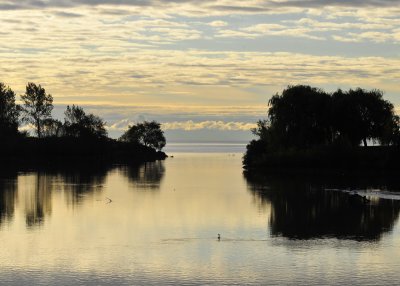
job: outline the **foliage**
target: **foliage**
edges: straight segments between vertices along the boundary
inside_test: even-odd
[[[252,128],[251,131],[254,135],[258,136],[262,141],[267,141],[269,137],[268,135],[270,128],[270,122],[266,120],[260,120],[257,122],[257,126],[256,128]]]
[[[42,136],[45,137],[60,137],[64,136],[64,127],[61,121],[49,118],[50,119],[47,119],[43,120],[42,127]]]
[[[64,125],[65,135],[70,137],[87,138],[104,138],[107,136],[107,132],[105,128],[105,122],[99,117],[92,114],[86,114],[82,107],[73,105],[72,107],[68,106],[65,112],[65,120]]]
[[[25,94],[20,96],[24,107],[18,106],[15,102],[15,93],[8,87],[0,82],[0,160],[5,167],[11,164],[15,166],[26,166],[39,164],[50,165],[68,162],[72,164],[89,161],[97,163],[138,163],[165,159],[167,155],[154,149],[162,149],[165,145],[165,139],[158,123],[154,122],[146,122],[139,125],[140,131],[133,141],[132,136],[126,136],[126,142],[118,141],[107,137],[105,122],[99,117],[92,114],[88,114],[79,106],[67,106],[65,113],[64,123],[51,117],[53,106],[53,98],[39,85],[32,83],[27,84]],[[37,138],[28,136],[27,131],[19,132],[18,127],[20,123],[19,116],[22,112],[22,120],[33,125],[36,130]],[[54,160],[56,158],[62,160]]]
[[[272,97],[269,102],[270,108],[268,112],[269,119],[271,123],[271,134],[274,138],[275,144],[279,144],[282,147],[295,147],[306,148],[311,146],[322,145],[326,144],[332,140],[331,136],[332,134],[330,121],[332,120],[331,103],[331,97],[321,89],[313,88],[309,86],[290,86],[282,92],[282,96],[277,94]]]
[[[18,134],[18,128],[19,124],[18,120],[20,108],[15,102],[15,93],[8,87],[3,83],[0,82],[0,133],[1,137],[4,136],[10,136]]]
[[[394,106],[383,98],[382,92],[378,90],[367,91],[362,89],[351,90],[344,92],[340,89],[332,94],[327,93],[320,89],[300,85],[296,86],[290,86],[282,92],[282,95],[276,94],[269,101],[268,121],[259,121],[258,126],[254,132],[261,140],[282,148],[300,148],[300,149],[331,145],[337,142],[347,142],[352,146],[357,146],[362,142],[367,146],[367,140],[374,140],[384,144],[390,144],[394,142],[394,134],[398,128],[398,118],[394,113]]]
[[[42,136],[43,122],[46,120],[51,118],[51,113],[53,109],[53,97],[49,94],[46,93],[45,89],[40,86],[33,83],[28,83],[25,94],[21,95],[21,99],[24,105],[22,109],[24,116],[25,121],[34,125],[36,129],[36,133],[39,138],[43,137]]]
[[[378,142],[382,145],[393,145],[400,146],[400,118],[395,114],[393,104],[383,99],[383,93],[378,90],[368,91],[360,88],[347,91],[338,90],[331,94],[327,93],[320,89],[302,85],[288,87],[280,94],[275,95],[269,100],[268,120],[260,120],[252,131],[258,138],[247,145],[247,151],[243,160],[244,166],[267,165],[283,166],[287,161],[289,165],[304,165],[306,161],[313,165],[317,165],[317,162],[340,162],[347,162],[339,158],[335,155],[341,155],[345,152],[353,152],[362,144],[367,147],[368,141]]]
[[[389,102],[383,99],[383,93],[378,90],[366,91],[359,88],[345,92],[338,90],[332,95],[335,118],[333,123],[333,127],[336,132],[336,138],[349,141],[353,146],[357,146],[362,140],[365,147],[367,144],[367,140],[376,140],[384,144],[390,144],[392,134],[398,125],[396,121],[398,120],[394,113],[394,106]]]
[[[142,144],[146,146],[149,146],[157,150],[161,150],[165,146],[166,142],[163,132],[161,129],[161,124],[155,121],[148,122],[144,121],[143,123],[139,123],[135,125],[129,127],[129,129],[121,136],[119,140],[124,142],[128,142]]]

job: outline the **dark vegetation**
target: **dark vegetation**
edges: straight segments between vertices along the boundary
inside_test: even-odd
[[[16,95],[9,87],[0,82],[0,160],[3,165],[12,164],[49,164],[54,165],[75,164],[83,161],[121,163],[137,163],[162,159],[167,156],[161,150],[165,145],[165,138],[160,124],[156,122],[145,122],[130,126],[128,131],[118,140],[109,138],[105,126],[105,122],[99,117],[93,114],[88,114],[79,106],[66,106],[64,122],[53,118],[51,114],[53,109],[53,97],[42,87],[33,83],[28,83],[25,94],[21,95],[22,105],[16,104]],[[36,137],[31,137],[27,131],[21,132],[18,128],[24,124],[30,124],[34,129]]]
[[[257,128],[251,131],[259,138],[249,143],[243,161],[245,169],[249,170],[262,169],[296,169],[301,168],[318,169],[322,168],[359,170],[372,169],[380,169],[384,170],[398,168],[398,161],[400,157],[400,140],[399,117],[395,114],[393,104],[383,99],[383,93],[378,90],[367,91],[359,88],[355,90],[342,91],[340,89],[332,93],[327,93],[320,89],[307,86],[299,85],[297,86],[290,86],[281,93],[274,95],[269,102],[268,119],[257,122]],[[369,142],[375,144],[368,146]]]

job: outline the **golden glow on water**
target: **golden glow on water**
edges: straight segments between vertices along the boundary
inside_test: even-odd
[[[127,266],[123,261],[153,267],[173,263],[177,265],[188,262],[183,260],[172,262],[169,250],[183,244],[188,256],[194,254],[188,245],[204,244],[208,247],[215,247],[217,233],[221,232],[224,238],[234,238],[257,239],[247,233],[253,229],[264,228],[266,219],[265,215],[260,216],[248,193],[243,191],[246,187],[241,172],[239,158],[234,160],[226,155],[180,155],[180,157],[157,163],[156,175],[144,176],[146,166],[141,168],[141,174],[129,174],[130,169],[126,167],[115,168],[91,186],[68,182],[60,175],[51,175],[38,173],[20,174],[17,179],[15,215],[2,226],[1,238],[4,243],[0,261],[19,268],[34,268],[38,266],[35,261],[40,260],[43,267],[52,269],[66,266],[79,272],[89,269],[101,270],[122,263],[122,268]],[[216,258],[210,249],[204,253],[199,248],[197,254],[208,260]],[[236,229],[242,229],[243,235],[235,237]],[[79,188],[88,190],[75,193]],[[126,257],[126,253],[131,253],[134,257]],[[159,251],[166,248],[164,255]],[[225,176],[230,180],[220,180]],[[113,200],[109,204],[107,198]]]
[[[1,181],[2,200],[0,238],[2,245],[0,252],[1,281],[17,285],[31,280],[38,284],[69,284],[73,283],[116,284],[254,284],[277,283],[294,284],[313,280],[317,284],[333,280],[337,284],[347,281],[359,282],[371,277],[388,280],[397,278],[394,268],[400,265],[399,251],[400,245],[397,226],[390,235],[385,235],[378,241],[359,241],[334,239],[289,240],[283,237],[270,236],[269,230],[273,211],[279,220],[279,203],[274,198],[266,199],[250,191],[241,171],[241,154],[178,154],[164,162],[149,163],[137,169],[125,166],[102,170],[87,170],[83,172],[40,172],[20,173],[15,177],[9,177]],[[222,237],[221,241],[216,240],[219,232]]]

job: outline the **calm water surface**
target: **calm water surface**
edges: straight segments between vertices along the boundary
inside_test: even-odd
[[[23,172],[3,172],[0,176],[0,285],[42,284],[47,285],[183,285],[202,284],[221,285],[326,284],[391,285],[400,283],[400,232],[398,222],[400,207],[397,193],[398,181],[384,178],[375,180],[361,178],[349,179],[338,177],[275,176],[247,178],[242,174],[240,153],[175,153],[174,157],[162,162],[148,163],[137,168],[124,166]],[[222,238],[217,240],[218,232]]]

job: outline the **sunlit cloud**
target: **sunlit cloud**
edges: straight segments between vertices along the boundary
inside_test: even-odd
[[[269,98],[290,84],[309,84],[331,91],[337,88],[378,88],[384,90],[388,98],[399,107],[400,41],[400,2],[388,0],[325,1],[321,0],[264,0],[169,1],[165,0],[118,1],[106,0],[49,0],[45,1],[29,0],[14,1],[0,0],[0,80],[11,86],[19,94],[23,94],[26,83],[31,81],[42,84],[54,97],[56,105],[79,104],[104,117],[111,130],[122,130],[119,124],[136,122],[142,114],[147,119],[156,118],[165,123],[166,128],[184,130],[208,129],[223,130],[245,130],[249,120],[265,115]],[[231,118],[236,114],[248,119]]]
[[[394,40],[396,41],[398,40],[396,35],[382,32],[364,32],[362,33],[348,33],[344,36],[336,36],[338,35],[333,36],[335,40],[339,41],[348,42],[361,42],[366,40],[369,41],[380,43],[390,40]]]
[[[211,121],[207,120],[208,121],[194,122],[192,119],[187,121],[180,121],[166,122],[162,122],[162,129],[166,131],[169,130],[182,130],[189,131],[205,129],[219,130],[239,131],[249,131],[257,125],[253,123],[239,122]],[[136,123],[127,119],[123,119],[107,127],[108,130],[113,130],[122,131],[127,130],[131,126]]]
[[[257,125],[253,123],[235,122],[214,121],[210,121],[196,122],[190,121],[180,122],[176,121],[172,122],[163,123],[163,130],[176,130],[178,129],[190,131],[190,130],[209,129],[237,131],[238,130],[249,131]]]
[[[228,23],[224,21],[216,20],[218,21],[213,21],[209,23],[208,24],[213,27],[223,27],[228,26]]]
[[[90,52],[83,49],[71,55],[66,55],[50,52],[39,52],[41,56],[17,52],[18,58],[10,53],[4,53],[0,60],[0,64],[4,68],[1,77],[7,79],[7,84],[21,91],[28,80],[38,82],[51,89],[52,93],[57,96],[69,97],[80,96],[84,98],[104,97],[114,95],[106,100],[117,102],[122,99],[134,102],[138,100],[142,103],[145,98],[150,98],[149,94],[158,93],[158,101],[165,101],[163,93],[173,94],[170,90],[186,86],[185,90],[191,94],[199,92],[201,86],[219,86],[229,88],[241,88],[270,85],[281,87],[288,84],[305,83],[316,85],[327,85],[334,82],[338,86],[358,85],[373,86],[385,89],[389,82],[397,83],[400,63],[399,58],[367,57],[319,56],[303,54],[258,52],[224,52],[153,50],[134,49],[130,51],[125,51],[123,55],[113,55],[106,52]],[[179,92],[174,95],[186,100],[195,96],[186,96]]]

